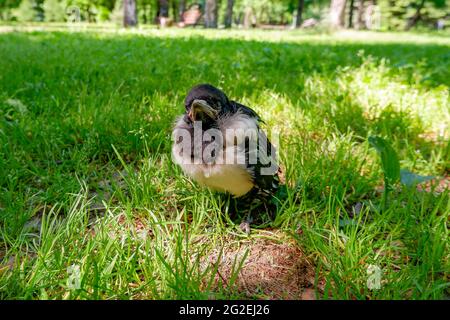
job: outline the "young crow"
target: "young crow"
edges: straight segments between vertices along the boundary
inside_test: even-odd
[[[260,129],[261,119],[253,110],[235,101],[230,100],[222,91],[209,84],[201,84],[192,88],[185,99],[185,113],[177,119],[173,133],[174,143],[172,149],[174,162],[179,165],[186,174],[203,186],[233,195],[235,199],[252,207],[255,200],[268,199],[275,193],[279,185],[278,172],[279,168],[276,159],[276,151],[264,132]],[[241,227],[248,232],[251,219],[249,212]]]

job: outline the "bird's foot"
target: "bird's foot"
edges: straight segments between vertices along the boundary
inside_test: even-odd
[[[239,226],[242,231],[248,235],[252,232],[251,231],[250,225],[253,221],[253,218],[251,216],[247,216],[241,223]]]

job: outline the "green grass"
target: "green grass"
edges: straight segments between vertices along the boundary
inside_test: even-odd
[[[442,36],[395,33],[349,33],[327,34],[269,31],[144,30],[132,32],[106,30],[24,32],[19,30],[0,34],[0,299],[109,299],[238,298],[243,296],[231,288],[211,291],[216,267],[202,268],[201,257],[231,238],[237,241],[248,239],[221,211],[220,197],[190,181],[170,160],[171,126],[175,117],[183,111],[183,98],[191,86],[205,81],[219,86],[231,97],[255,108],[270,128],[277,127],[281,133],[280,155],[290,189],[271,226],[296,241],[316,268],[317,278],[326,283],[323,298],[344,299],[439,299],[449,295],[449,192],[425,192],[398,186],[391,195],[387,210],[381,211],[383,177],[376,151],[369,146],[367,136],[378,135],[387,139],[398,153],[402,167],[424,175],[448,176],[450,169],[449,127],[450,123],[450,39]],[[382,268],[382,284],[379,290],[367,289],[369,264]],[[73,280],[73,268],[79,268],[79,290],[68,286]],[[254,228],[251,238],[267,236],[267,232]],[[353,207],[362,205],[360,213],[353,217]]]

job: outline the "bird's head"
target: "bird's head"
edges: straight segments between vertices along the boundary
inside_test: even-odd
[[[219,116],[228,110],[231,106],[227,96],[220,90],[209,84],[201,84],[192,88],[189,92],[185,100],[186,113],[191,121],[202,121],[204,124],[213,123],[217,120]]]

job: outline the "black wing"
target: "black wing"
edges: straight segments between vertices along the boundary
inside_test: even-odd
[[[237,112],[239,111],[243,114],[256,118],[258,122],[263,123],[265,123],[264,122],[254,110],[246,106],[235,101],[230,101],[230,102],[233,107],[233,112]]]
[[[246,161],[247,166],[253,173],[254,182],[258,190],[268,195],[274,194],[278,188],[279,182],[278,172],[279,168],[277,164],[275,170],[269,170],[271,174],[263,174],[261,169],[271,167],[271,161],[276,161],[276,152],[275,148],[262,130],[259,130],[258,141],[257,145],[258,149],[257,164],[249,164],[249,152],[250,144],[247,140],[245,145]],[[250,108],[235,101],[231,101],[235,112],[240,112],[256,119],[257,121],[258,129],[260,129],[259,124],[264,122],[255,111]]]

